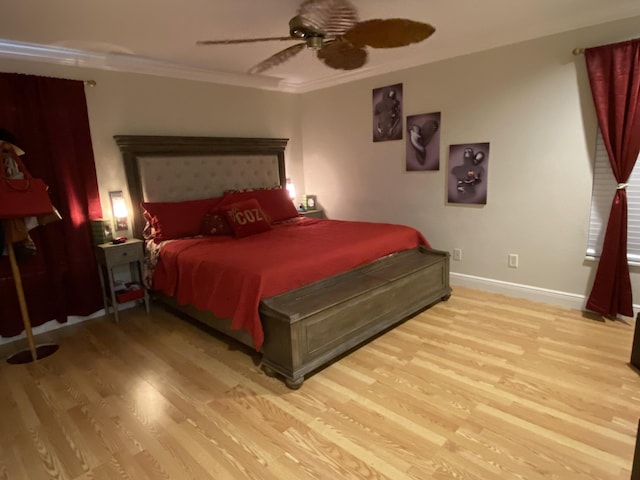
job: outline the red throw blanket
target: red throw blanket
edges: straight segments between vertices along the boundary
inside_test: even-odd
[[[211,311],[218,317],[232,319],[232,329],[245,329],[252,335],[255,349],[260,351],[264,338],[258,311],[260,299],[271,297],[372,261],[389,254],[423,245],[429,246],[422,234],[411,227],[389,224],[301,218],[294,222],[281,224],[266,232],[241,238],[214,236],[177,240],[163,245],[158,263],[153,274],[153,288],[176,298],[179,304],[190,304],[201,310]]]

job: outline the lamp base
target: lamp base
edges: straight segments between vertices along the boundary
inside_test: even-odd
[[[30,350],[23,350],[12,355],[7,359],[7,363],[12,364],[24,364],[33,362],[32,354]],[[47,357],[51,355],[56,352],[59,348],[59,346],[55,344],[45,344],[36,346],[36,350],[37,360],[42,359]]]

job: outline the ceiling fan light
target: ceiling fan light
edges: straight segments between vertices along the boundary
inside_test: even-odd
[[[289,22],[290,35],[295,38],[305,38],[307,34],[307,29],[303,23],[303,19],[299,16],[294,16]]]
[[[289,30],[290,36],[294,38],[307,39],[311,37],[323,37],[324,33],[310,25],[305,22],[304,18],[298,15],[292,18],[289,22]]]

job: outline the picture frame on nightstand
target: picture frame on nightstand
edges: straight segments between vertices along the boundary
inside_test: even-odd
[[[305,198],[305,210],[309,211],[310,210],[315,210],[318,208],[317,201],[317,196],[315,195],[306,195]]]

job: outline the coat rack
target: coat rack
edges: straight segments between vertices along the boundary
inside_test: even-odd
[[[13,135],[4,129],[0,129],[0,160],[4,160],[0,167],[0,177],[3,181],[5,200],[2,218],[15,218],[37,216],[39,226],[62,219],[57,210],[51,203],[46,187],[43,183],[39,193],[30,189],[39,180],[33,179],[18,156],[25,153],[13,145]],[[46,345],[36,346],[34,340],[20,272],[13,244],[14,240],[6,228],[16,225],[8,222],[3,222],[5,241],[25,332],[27,338],[29,349],[25,351],[21,351],[9,357],[6,362],[13,364],[29,363],[48,356],[58,350],[58,345]],[[15,174],[11,175],[5,171],[6,161],[9,165],[8,171]],[[19,182],[19,186],[10,182]],[[32,192],[37,196],[37,200],[32,194]],[[20,172],[14,173],[19,168]]]

